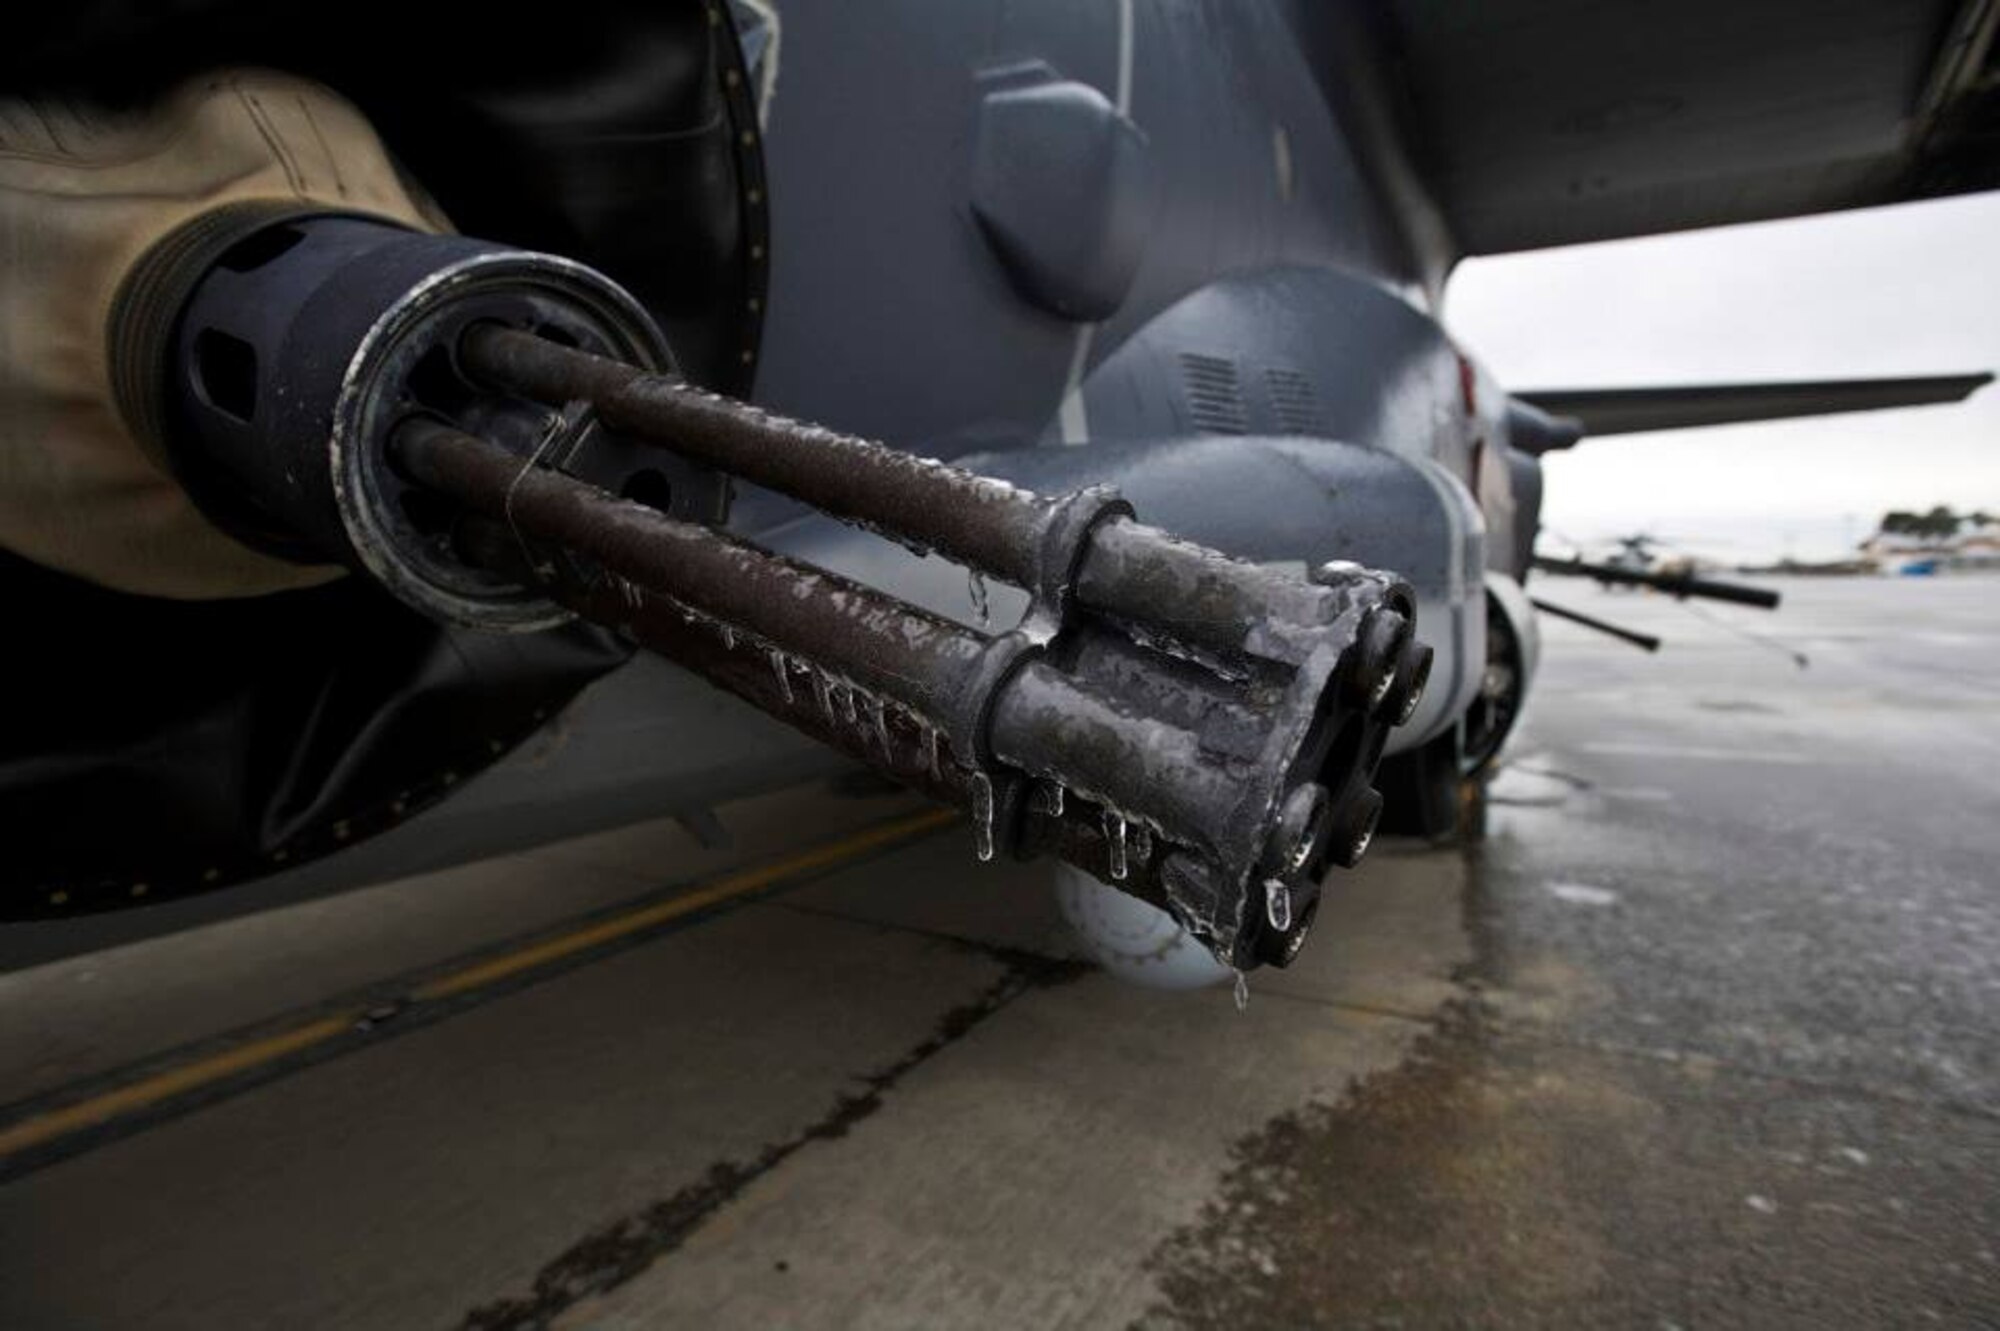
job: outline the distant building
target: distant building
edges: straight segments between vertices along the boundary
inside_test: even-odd
[[[1925,535],[1878,531],[1860,545],[1861,552],[1886,572],[1900,572],[1909,565],[1931,562],[1940,570],[2000,570],[2000,522],[1989,521],[1981,523],[1963,522],[1957,533],[1949,536]]]

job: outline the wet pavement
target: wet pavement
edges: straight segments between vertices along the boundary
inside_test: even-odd
[[[648,825],[0,976],[0,1129],[197,1068],[217,1077],[36,1149],[0,1188],[0,1326],[613,1327],[2000,1326],[2000,581],[1790,583],[1778,617],[1552,584],[1549,598],[1668,638],[1656,659],[1562,624],[1550,627],[1537,699],[1488,806],[1489,836],[1467,852],[1389,842],[1333,896],[1298,968],[1255,976],[1245,1012],[1222,989],[1182,996],[1130,989],[1076,963],[1040,870],[972,864],[965,834],[917,826],[909,800],[796,792],[729,808],[735,848],[704,849],[672,824]],[[340,1033],[247,1070],[227,1062],[317,1021]]]
[[[1550,636],[1537,706],[1489,803],[1489,838],[1473,851],[1466,921],[1476,953],[1459,1000],[1413,1059],[1341,1103],[1282,1118],[1240,1145],[1222,1194],[1159,1254],[1165,1326],[2000,1326],[2000,667],[2000,581],[1927,583],[1791,583],[1781,616],[1689,610],[1658,598],[1551,587],[1543,595],[1669,639],[1658,659],[1560,625]]]

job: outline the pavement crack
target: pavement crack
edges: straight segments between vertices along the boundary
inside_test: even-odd
[[[770,908],[926,940],[973,955],[985,957],[1009,966],[1020,964],[1057,963],[1082,960],[1055,952],[1041,952],[1030,948],[991,942],[975,937],[907,923],[884,920],[859,913],[779,898],[774,898],[766,903]]]
[[[1252,989],[1253,1000],[1290,1002],[1357,1015],[1408,1022],[1429,1028],[1437,1021],[1437,1011],[1421,1011],[1347,999],[1326,998],[1309,994],[1263,989]]]
[[[577,1302],[603,1294],[636,1277],[681,1246],[718,1211],[809,1144],[840,1139],[882,1107],[886,1094],[901,1080],[1026,993],[1072,981],[1093,969],[1086,963],[1008,951],[1006,971],[977,996],[942,1013],[931,1034],[891,1062],[859,1078],[861,1089],[841,1094],[822,1116],[791,1137],[765,1145],[752,1159],[715,1161],[700,1177],[668,1197],[598,1227],[547,1263],[536,1275],[528,1294],[495,1300],[466,1313],[461,1331],[530,1331],[550,1326],[554,1318]]]

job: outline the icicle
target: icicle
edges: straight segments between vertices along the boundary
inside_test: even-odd
[[[874,730],[882,748],[885,759],[893,763],[895,756],[888,724],[885,704],[879,699],[873,699],[871,711]]]
[[[773,648],[768,654],[770,662],[775,672],[780,685],[784,703],[788,706],[793,703],[794,698],[790,675],[789,665],[783,653]]]
[[[982,862],[991,861],[994,856],[994,801],[991,781],[985,772],[975,770],[970,775],[976,856]]]
[[[937,729],[920,721],[922,727],[927,770],[933,779],[939,779],[941,775],[939,765],[939,733]]]
[[[736,645],[736,637],[733,628],[726,624],[719,624],[718,626],[725,649],[733,651]]]
[[[1107,844],[1110,877],[1115,881],[1125,879],[1127,875],[1126,819],[1123,814],[1114,809],[1106,808],[1103,814],[1103,829]]]
[[[858,714],[855,695],[856,687],[850,684],[845,684],[839,689],[839,694],[842,716],[847,724],[852,725],[857,722]]]
[[[834,710],[831,695],[831,680],[823,669],[815,667],[812,670],[812,680],[815,697],[824,720],[831,724],[834,719]]]
[[[1064,816],[1065,802],[1065,786],[1061,781],[1047,783],[1045,790],[1045,808],[1050,817],[1059,819]]]
[[[1237,1012],[1246,1011],[1249,1003],[1249,990],[1246,974],[1240,970],[1234,972],[1234,1001]]]
[[[990,599],[987,585],[984,575],[975,569],[968,572],[968,590],[972,606],[982,628],[987,627],[990,619]]]
[[[1288,932],[1292,925],[1292,900],[1290,891],[1283,881],[1277,878],[1265,879],[1266,911],[1267,919],[1271,927],[1279,933]]]

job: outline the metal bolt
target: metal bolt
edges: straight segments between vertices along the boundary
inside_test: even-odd
[[[1312,571],[1311,580],[1322,585],[1336,585],[1350,578],[1367,572],[1363,565],[1353,561],[1336,559],[1324,562]]]

